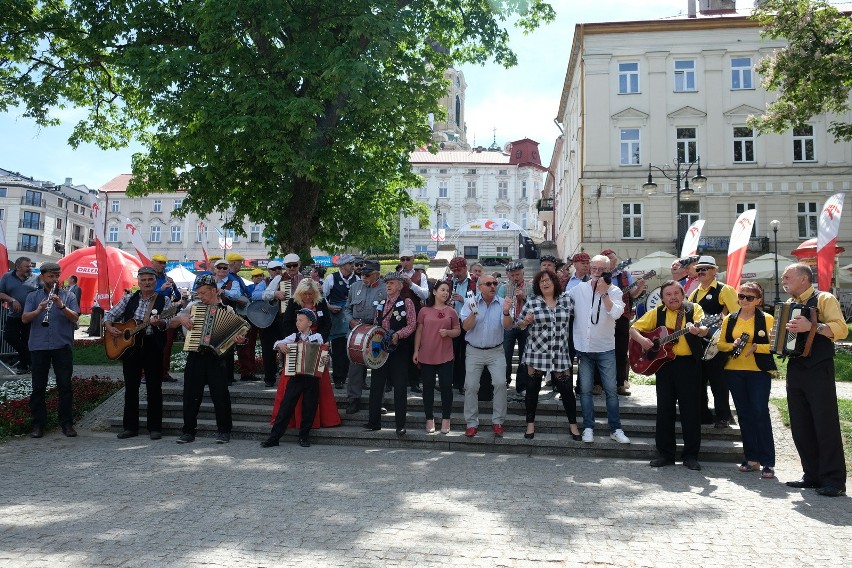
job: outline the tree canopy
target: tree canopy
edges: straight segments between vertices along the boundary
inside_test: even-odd
[[[822,0],[767,0],[758,7],[752,16],[764,27],[763,36],[774,39],[785,38],[789,44],[760,60],[756,69],[762,76],[765,89],[779,92],[779,98],[769,105],[765,114],[751,119],[749,124],[759,131],[779,133],[804,123],[816,115],[825,113],[843,115],[850,110],[849,93],[852,86],[852,19]],[[829,130],[837,140],[852,140],[852,124],[840,120],[830,121]]]
[[[93,142],[104,148],[123,147],[136,138],[147,151],[134,155],[130,193],[187,191],[181,210],[205,215],[232,210],[231,228],[241,230],[241,219],[265,224],[272,251],[307,250],[312,245],[331,249],[344,245],[368,247],[387,238],[401,213],[424,213],[405,191],[422,183],[408,165],[409,152],[432,142],[428,113],[442,114],[436,103],[447,91],[444,69],[462,63],[483,63],[491,59],[507,67],[517,63],[508,43],[507,25],[517,25],[527,33],[555,17],[552,8],[542,0],[302,0],[298,3],[285,0],[0,0],[0,112],[21,106],[25,115],[43,125],[56,124],[55,109],[67,107],[87,108],[87,117],[76,125],[69,143]]]

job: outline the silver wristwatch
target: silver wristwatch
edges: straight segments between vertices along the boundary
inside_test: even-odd
[[[822,335],[824,330],[827,326],[827,324],[823,323],[818,323],[817,326],[817,334],[821,334]]]

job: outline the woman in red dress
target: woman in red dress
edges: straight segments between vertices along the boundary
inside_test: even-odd
[[[313,311],[317,317],[317,323],[311,327],[311,332],[321,334],[324,342],[328,343],[331,324],[328,306],[324,298],[319,283],[310,278],[306,278],[301,280],[288,303],[283,318],[283,338],[296,333],[296,317],[298,310],[305,308]],[[313,425],[314,429],[324,427],[332,427],[341,425],[341,419],[335,398],[328,367],[319,381],[319,402]],[[273,423],[284,395],[289,377],[282,371],[271,416],[270,423]],[[287,427],[294,428],[301,423],[301,398],[296,407],[296,412]]]

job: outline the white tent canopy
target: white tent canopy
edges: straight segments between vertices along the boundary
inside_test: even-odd
[[[179,265],[171,270],[166,272],[166,275],[173,280],[178,288],[186,288],[191,289],[196,277],[194,273],[188,270],[181,265]]]
[[[654,269],[657,274],[656,278],[666,280],[671,277],[671,265],[678,257],[662,251],[656,251],[646,256],[631,264],[628,269],[633,277],[636,278]]]

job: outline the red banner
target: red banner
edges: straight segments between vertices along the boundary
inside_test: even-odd
[[[742,213],[736,221],[733,227],[729,245],[726,272],[726,283],[735,289],[739,286],[742,275],[742,269],[745,263],[745,259],[756,213],[755,209],[749,209]]]
[[[90,200],[93,216],[97,266],[98,274],[98,281],[97,292],[95,298],[95,303],[105,311],[111,308],[109,281],[109,263],[104,243],[105,239],[105,225],[104,212],[99,202],[94,194],[90,194]]]
[[[824,204],[819,220],[817,238],[817,255],[818,289],[822,291],[830,291],[836,252],[836,244],[840,226],[840,222],[844,199],[844,193],[839,193],[830,197]]]

